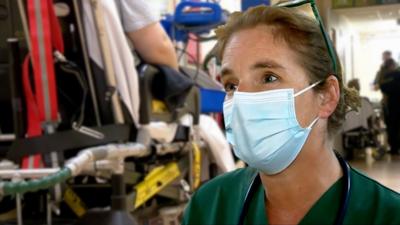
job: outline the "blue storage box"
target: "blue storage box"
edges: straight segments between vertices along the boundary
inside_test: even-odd
[[[174,24],[174,20],[173,22],[174,17],[172,15],[166,14],[168,15],[164,15],[160,22],[162,26],[170,38],[171,40],[182,41],[186,42],[188,39],[188,33],[175,28],[173,24]]]
[[[216,90],[212,89],[200,88],[201,100],[201,112],[204,113],[218,113],[223,111],[223,104],[225,97],[225,92],[221,90]]]
[[[260,5],[270,5],[270,0],[242,0],[241,3],[241,7],[242,11],[246,11],[248,8],[253,7]]]
[[[193,26],[217,24],[222,22],[222,9],[219,4],[208,2],[198,2],[187,0],[182,0],[177,6],[175,10],[174,20],[177,24]],[[198,9],[197,11],[186,11],[187,8]]]

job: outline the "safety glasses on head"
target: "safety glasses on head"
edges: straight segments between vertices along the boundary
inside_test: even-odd
[[[333,68],[332,68],[336,75],[337,73],[338,75],[338,67],[336,54],[333,47],[332,43],[326,30],[323,24],[322,19],[319,13],[318,9],[316,5],[315,0],[292,0],[294,1],[290,1],[282,3],[278,3],[275,7],[283,7],[292,8],[301,6],[306,4],[310,4],[312,9],[312,11],[319,24],[320,29],[323,35],[324,40],[330,55],[331,61],[332,59]]]

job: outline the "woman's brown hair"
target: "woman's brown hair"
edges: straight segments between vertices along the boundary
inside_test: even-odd
[[[360,100],[357,92],[344,86],[343,81],[343,76],[340,65],[338,65],[338,71],[333,71],[333,63],[324,40],[317,21],[312,19],[296,10],[291,8],[259,6],[248,9],[246,12],[236,12],[231,15],[227,23],[215,30],[218,40],[217,44],[218,56],[221,60],[226,45],[234,33],[244,29],[253,28],[260,25],[265,25],[270,27],[275,39],[283,40],[297,55],[300,63],[308,73],[311,84],[318,81],[324,81],[331,75],[335,75],[339,82],[341,95],[335,111],[330,117],[328,121],[328,133],[331,135],[335,134],[341,126],[344,120],[346,112],[350,110],[357,110],[360,104]],[[324,89],[324,82],[322,82],[315,88],[320,91]]]

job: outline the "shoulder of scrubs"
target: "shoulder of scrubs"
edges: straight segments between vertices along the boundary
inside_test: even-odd
[[[400,224],[400,194],[382,185],[376,181],[366,176],[354,169],[352,169],[351,174],[352,184],[351,182],[352,188],[350,196],[350,201],[345,221],[345,224]]]
[[[143,0],[115,0],[119,11],[123,26],[125,32],[130,32],[138,30],[143,28],[151,24],[159,21],[159,17],[156,11],[152,10],[147,1]]]
[[[237,223],[246,192],[254,175],[257,173],[255,169],[249,168],[242,169],[239,169],[219,176],[211,180],[202,186],[192,197],[185,211],[185,212],[182,224],[237,224]]]

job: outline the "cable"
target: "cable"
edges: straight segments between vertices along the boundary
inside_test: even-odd
[[[64,72],[69,73],[74,75],[78,81],[83,91],[83,93],[80,110],[80,114],[78,118],[77,125],[80,126],[83,124],[85,115],[86,102],[88,94],[88,87],[87,82],[82,74],[82,71],[80,71],[79,67],[73,63],[69,61],[65,63],[62,63],[60,67]],[[71,119],[74,120],[74,119],[75,118]]]
[[[217,66],[221,66],[221,61],[219,57],[218,56],[218,52],[217,45],[214,45],[212,49],[208,52],[204,58],[203,63],[203,70],[208,71],[209,71],[208,65],[211,60],[215,58],[216,60],[216,64]]]
[[[197,35],[197,39],[196,39],[189,37],[189,39],[194,40],[201,42],[205,42],[215,40],[217,39],[217,36],[215,35],[208,37],[203,37],[199,35]]]
[[[188,46],[188,42],[186,42],[185,41],[184,46],[182,49],[180,54],[178,58],[178,62],[182,60],[181,59],[186,51]]]
[[[198,76],[200,72],[200,66],[198,60],[193,55],[186,51],[186,49],[178,48],[180,47],[175,47],[176,50],[181,51],[182,54],[186,54],[196,65],[196,72],[194,77],[192,78],[194,81],[196,83]]]

